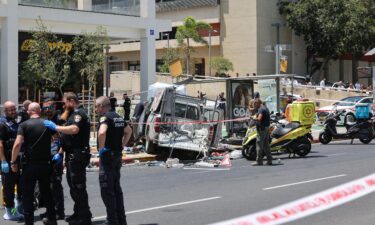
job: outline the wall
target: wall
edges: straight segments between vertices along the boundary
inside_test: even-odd
[[[220,21],[221,25],[222,55],[234,63],[234,72],[230,74],[240,73],[243,77],[247,73],[251,74],[258,71],[257,64],[258,59],[257,56],[257,20],[256,16],[257,2],[256,0],[221,0],[221,14]]]
[[[172,24],[173,26],[177,26],[182,25],[183,22],[186,17],[191,16],[195,19],[199,21],[203,21],[209,23],[215,23],[219,22],[219,18],[220,8],[219,6],[215,7],[204,7],[188,9],[166,12],[159,12],[155,15],[157,19],[161,19],[172,20]]]

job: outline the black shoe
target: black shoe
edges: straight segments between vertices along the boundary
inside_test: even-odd
[[[56,220],[49,220],[48,218],[44,218],[42,221],[44,225],[57,225],[57,224]]]
[[[69,223],[70,222],[76,219],[77,219],[77,215],[73,213],[72,215],[67,217],[65,220],[65,221]]]
[[[47,212],[43,213],[42,213],[39,215],[40,219],[48,218],[47,217]]]
[[[92,225],[91,219],[75,219],[71,221],[70,220],[69,225]]]

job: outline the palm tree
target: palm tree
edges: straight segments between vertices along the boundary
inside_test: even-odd
[[[191,39],[195,42],[203,44],[208,44],[206,40],[202,37],[200,36],[198,31],[201,30],[212,30],[212,28],[210,24],[203,22],[197,21],[192,17],[190,16],[186,18],[185,17],[184,21],[183,25],[182,25],[177,28],[176,37],[178,43],[180,47],[184,47],[184,41],[186,38],[186,73],[189,74],[190,52],[190,39]]]

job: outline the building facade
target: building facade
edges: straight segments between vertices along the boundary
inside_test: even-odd
[[[172,21],[172,32],[165,33],[156,41],[157,55],[157,65],[161,64],[162,57],[168,47],[175,48],[177,44],[174,34],[178,26],[182,24],[184,19],[189,16],[212,25],[213,29],[211,40],[211,57],[222,56],[229,59],[234,65],[234,71],[230,72],[231,77],[235,77],[237,73],[241,76],[256,74],[276,74],[276,64],[274,48],[277,42],[287,49],[281,53],[288,62],[287,73],[292,73],[304,76],[308,73],[309,68],[306,62],[306,49],[303,38],[296,36],[286,25],[285,18],[280,14],[277,4],[279,0],[159,0],[156,4],[156,17],[160,19],[167,19]],[[139,43],[133,42],[131,43],[122,43],[112,48],[111,53],[112,57],[111,70],[139,70]],[[338,60],[329,62],[330,64],[321,76],[325,76],[331,81],[351,81],[352,69],[351,56],[342,56]],[[203,75],[214,75],[216,71],[209,72],[209,53],[208,46],[193,43],[194,51],[192,55],[195,67],[189,73]],[[363,57],[359,63],[359,67],[371,67],[375,61],[374,57]],[[368,84],[368,79],[364,78],[360,82]],[[209,39],[207,32],[203,38]]]
[[[106,28],[108,35],[112,40],[137,40],[140,44],[140,60],[142,64],[141,70],[142,78],[141,84],[142,90],[147,90],[149,84],[154,83],[155,65],[155,39],[158,33],[164,31],[169,31],[171,27],[170,21],[156,19],[155,14],[155,0],[57,0],[53,1],[35,0],[0,0],[0,30],[1,34],[0,51],[1,57],[0,72],[1,70],[0,83],[1,103],[7,100],[18,102],[19,89],[18,84],[19,78],[18,63],[19,45],[18,41],[20,32],[25,32],[32,31],[36,26],[36,21],[39,17],[43,22],[52,32],[63,35],[80,35],[83,31],[90,32],[94,32],[99,24]]]

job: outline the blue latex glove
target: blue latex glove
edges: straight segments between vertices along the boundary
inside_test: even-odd
[[[44,123],[44,126],[53,131],[56,131],[57,125],[53,122],[48,120],[44,120],[43,125]]]
[[[110,149],[105,147],[104,147],[99,150],[99,155],[101,158],[104,154],[105,153],[109,151],[110,151]]]
[[[52,159],[52,162],[56,164],[54,165],[60,165],[62,163],[63,159],[62,155],[58,153],[59,154],[55,154]]]
[[[7,161],[1,161],[1,169],[2,173],[9,173],[9,163],[8,165]]]

